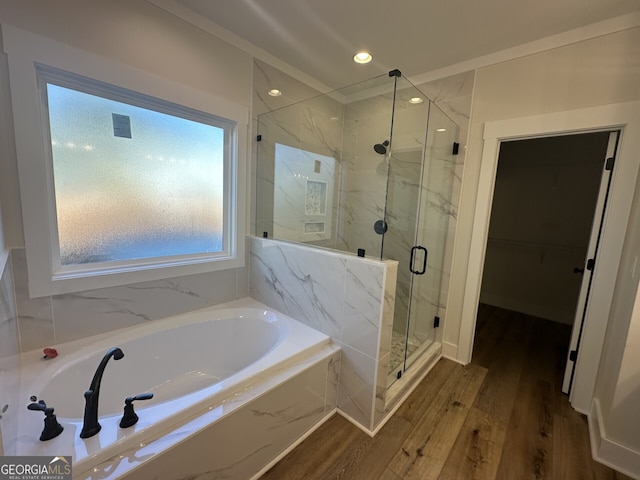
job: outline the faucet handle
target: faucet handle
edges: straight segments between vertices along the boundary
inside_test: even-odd
[[[39,439],[43,441],[49,440],[58,436],[64,429],[62,425],[60,425],[54,413],[54,408],[48,407],[44,401],[41,400],[36,403],[32,403],[27,406],[27,409],[37,411],[41,411],[45,413],[44,428]]]
[[[119,424],[120,428],[127,428],[134,425],[138,421],[139,417],[134,410],[133,402],[139,400],[148,400],[153,398],[154,394],[152,393],[143,393],[145,394],[140,394],[133,397],[126,397],[125,402],[123,416]]]
[[[125,404],[130,404],[134,401],[141,400],[148,400],[153,398],[154,394],[152,393],[143,393],[145,394],[140,394],[133,397],[127,397],[125,400]]]
[[[49,411],[53,412],[53,408],[49,407],[47,407],[45,402],[43,401],[45,400],[40,400],[36,403],[37,402],[30,403],[27,407],[28,410],[37,411],[43,411],[46,415]],[[35,398],[32,399],[35,400]]]

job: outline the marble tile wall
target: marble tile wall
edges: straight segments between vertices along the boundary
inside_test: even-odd
[[[369,256],[380,258],[382,246],[382,237],[373,230],[375,222],[384,218],[385,209],[387,174],[387,157],[374,151],[374,146],[390,140],[393,100],[392,81],[388,80],[388,91],[361,99],[346,99],[343,144],[344,177],[342,184],[342,212],[341,239],[345,250],[353,252],[363,248]]]
[[[28,298],[25,249],[14,249],[11,254],[15,281],[15,295],[17,307],[21,351],[27,351],[146,322],[233,300],[248,295],[248,268],[243,268],[200,274],[169,279],[39,298]]]
[[[376,394],[380,395],[378,388],[378,368],[385,368],[384,383],[386,389],[386,364],[390,348],[390,329],[395,289],[396,262],[382,262],[303,245],[253,237],[250,256],[250,296],[330,336],[342,349],[337,405],[342,412],[369,431],[373,428],[375,411],[379,407]]]
[[[338,232],[339,192],[337,188],[341,181],[341,155],[339,149],[341,130],[341,106],[329,98],[326,104],[312,100],[278,110],[260,117],[258,128],[261,140],[257,145],[257,163],[256,194],[259,199],[256,205],[256,223],[259,234],[266,230],[270,236],[286,240],[312,242],[320,245],[335,246]],[[321,215],[308,214],[300,206],[304,207],[303,198],[294,198],[295,190],[303,188],[307,179],[327,182],[327,211]],[[325,221],[324,235],[305,234],[303,229],[304,221]],[[285,148],[296,149],[287,157]],[[320,169],[313,166],[316,161],[321,163]],[[308,166],[302,158],[306,157]],[[288,158],[294,159],[293,165]]]
[[[398,270],[398,264],[393,262],[390,268],[387,268],[384,289],[384,298],[380,337],[376,383],[374,411],[372,430],[376,428],[380,423],[388,414],[387,405],[387,381],[391,359],[394,312],[396,307],[397,292],[396,290]]]
[[[380,237],[372,233],[372,224],[384,214],[386,175],[386,166],[383,157],[373,151],[373,145],[390,137],[392,96],[384,93],[360,100],[354,100],[338,95],[350,91],[346,88],[331,95],[324,95],[263,62],[254,61],[254,123],[260,114],[274,112],[262,117],[264,131],[272,132],[285,143],[298,146],[305,138],[313,138],[307,144],[320,153],[334,155],[342,164],[342,174],[338,181],[340,208],[336,218],[338,223],[335,247],[326,243],[322,245],[352,252],[362,247],[373,257],[380,252]],[[448,226],[448,238],[445,257],[450,259],[451,254],[466,142],[474,76],[473,71],[418,85],[418,89],[433,101],[444,114],[459,125],[460,153],[449,167],[453,182],[449,201],[442,195],[436,203],[446,209],[451,219]],[[427,115],[427,102],[417,107],[398,102],[394,127],[394,150],[403,152],[423,146]],[[263,230],[272,232],[273,192],[273,172],[273,168],[268,168],[273,162],[273,146],[266,142],[256,147],[260,160],[257,169],[264,169],[255,180],[257,184],[256,219],[265,221],[254,230],[259,236]],[[266,92],[275,86],[284,92],[281,97],[269,97]],[[400,90],[410,97],[416,90],[405,82]],[[448,272],[444,284],[448,283]]]
[[[335,247],[338,237],[338,218],[339,192],[337,188],[341,181],[341,158],[340,147],[342,140],[343,106],[341,102],[319,92],[262,62],[254,60],[253,126],[254,138],[259,134],[261,139],[252,150],[252,180],[256,186],[251,204],[253,210],[251,231],[259,235],[266,231],[271,236],[287,240],[312,242],[319,245]],[[284,145],[322,156],[321,161],[332,161],[333,165],[330,205],[331,209],[325,217],[325,233],[320,235],[302,234],[302,226],[297,229],[291,227],[295,224],[303,225],[304,220],[318,220],[312,216],[308,218],[304,215],[285,215],[282,222],[274,226],[274,202],[289,202],[290,182],[285,178],[274,179],[276,167],[276,144]],[[270,97],[266,92],[273,88],[282,90],[282,96]],[[294,172],[304,176],[304,172]]]
[[[12,268],[8,252],[0,252],[0,454],[9,455],[15,454],[14,450],[15,446],[13,441],[17,436],[17,417],[14,413],[18,407],[20,401],[17,397],[19,378],[17,374],[18,365],[16,355],[19,351],[19,338],[15,297],[14,293]]]
[[[327,240],[332,244],[336,233],[335,216],[337,209],[335,203],[336,194],[335,190],[337,169],[335,158],[310,152],[306,150],[279,144],[276,148],[276,154],[274,176],[274,189],[273,215],[276,220],[271,231],[274,238],[287,239],[293,241],[306,242],[311,241],[316,242]]]

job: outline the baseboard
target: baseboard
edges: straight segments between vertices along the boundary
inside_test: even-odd
[[[590,411],[587,416],[591,443],[592,455],[595,460],[615,470],[636,480],[640,480],[640,453],[617,443],[607,437],[598,399],[594,397]]]
[[[446,342],[442,342],[442,349],[441,353],[442,357],[446,358],[457,363],[465,364],[458,359],[458,345]]]

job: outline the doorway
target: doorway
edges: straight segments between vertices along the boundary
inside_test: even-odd
[[[606,169],[611,139],[617,140],[617,132],[601,131],[511,140],[500,143],[480,295],[480,303],[563,324],[566,335],[573,329],[578,344],[584,306],[588,298],[581,290],[588,289],[589,283],[583,280],[592,274],[586,267],[586,262],[597,241],[597,235],[592,239],[592,232],[599,232],[606,199],[609,174]],[[574,361],[569,356],[564,390],[567,394],[571,383]]]
[[[584,328],[570,396],[571,407],[587,415],[591,404],[610,314],[615,305],[614,292],[640,165],[640,102],[628,102],[486,122],[484,126],[482,153],[477,182],[469,187],[473,191],[474,207],[468,250],[459,249],[461,270],[452,275],[452,286],[456,280],[463,288],[459,317],[460,323],[452,322],[445,331],[445,335],[458,341],[452,353],[459,362],[469,363],[471,359],[489,224],[491,204],[500,143],[511,139],[607,130],[620,130],[619,154],[613,173],[608,205],[599,243],[600,249],[591,287],[591,297],[598,300],[590,302],[584,314]]]

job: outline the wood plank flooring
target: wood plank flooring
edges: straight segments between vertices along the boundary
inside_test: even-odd
[[[488,306],[482,305],[479,310],[473,362],[464,367],[443,358],[375,437],[371,438],[337,414],[331,418],[263,476],[261,480],[292,480],[296,479],[391,480],[420,479],[447,480],[630,480],[625,476],[591,459],[586,418],[573,410],[560,390],[570,332],[568,326]]]

